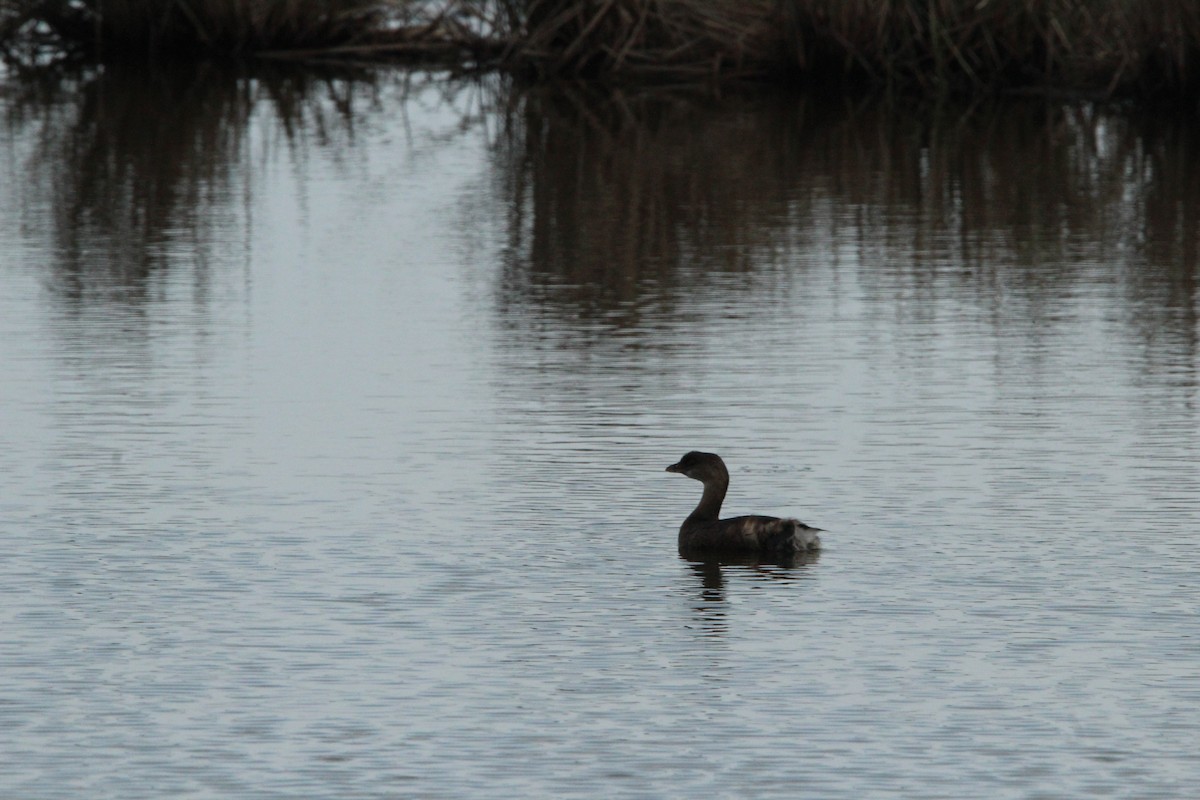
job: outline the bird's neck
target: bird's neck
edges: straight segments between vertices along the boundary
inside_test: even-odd
[[[715,478],[704,482],[704,491],[701,499],[697,507],[689,516],[688,520],[705,522],[718,520],[721,508],[728,489],[728,479]]]

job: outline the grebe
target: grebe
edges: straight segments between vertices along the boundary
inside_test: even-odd
[[[805,524],[796,519],[754,515],[720,519],[719,513],[729,485],[729,474],[722,459],[715,454],[693,451],[688,453],[677,463],[667,467],[666,471],[685,475],[703,483],[703,495],[697,507],[685,520],[679,529],[679,550],[776,553],[789,553],[815,551],[820,549],[819,529]]]

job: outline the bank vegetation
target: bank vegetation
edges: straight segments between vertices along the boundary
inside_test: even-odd
[[[930,92],[1059,92],[1077,94],[1194,97],[1200,85],[1200,3],[1173,0],[174,0],[0,0],[0,51],[9,63],[26,67],[80,59],[241,58],[252,56],[368,60],[402,59],[447,65],[460,70],[501,70],[536,79],[572,78],[625,82],[669,82],[756,80],[833,84],[851,82]]]

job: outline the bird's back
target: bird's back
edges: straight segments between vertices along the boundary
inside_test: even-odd
[[[690,520],[685,521],[679,532],[679,547],[699,551],[764,552],[786,553],[817,550],[820,546],[819,530],[792,518],[783,519],[769,516],[749,515],[705,522]]]

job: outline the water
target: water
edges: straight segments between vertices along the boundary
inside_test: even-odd
[[[329,74],[84,77],[56,92],[6,90],[0,166],[0,536],[0,795],[43,798],[758,797],[1185,797],[1200,776],[1193,750],[1200,732],[1198,522],[1196,145],[1194,127],[1077,106],[1026,104],[969,111],[756,96],[518,94],[426,76]],[[677,555],[674,535],[700,487],[663,469],[692,447],[721,452],[733,472],[726,513],[787,513],[829,530],[821,557],[805,565],[688,562]]]

